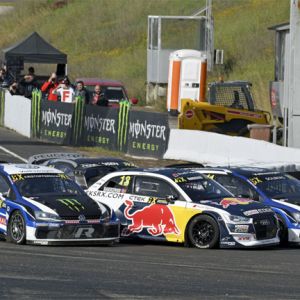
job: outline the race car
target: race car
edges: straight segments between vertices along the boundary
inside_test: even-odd
[[[93,200],[85,194],[83,190],[73,181],[68,178],[63,172],[50,167],[25,164],[0,164],[0,234],[9,241],[16,244],[38,244],[42,245],[68,243],[100,243],[111,244],[119,240],[119,229],[120,223],[113,211],[106,206]]]
[[[212,248],[216,247],[227,248],[252,247],[274,245],[279,244],[278,231],[278,222],[275,214],[272,209],[252,200],[240,198],[234,198],[233,194],[228,191],[216,182],[200,174],[196,171],[184,170],[173,168],[159,168],[155,169],[140,169],[114,172],[103,177],[86,191],[90,197],[107,205],[114,210],[121,223],[121,237],[135,237],[139,238],[182,243],[199,248]]]
[[[280,229],[279,235],[281,244],[292,243],[300,243],[300,181],[287,174],[273,171],[263,168],[244,167],[242,168],[235,168],[227,169],[217,168],[197,169],[201,174],[205,174],[220,183],[227,189],[232,192],[235,196],[253,199],[272,208],[276,213],[279,221]]]
[[[61,170],[83,188],[85,189],[97,181],[102,177],[107,174],[116,170],[133,168],[137,168],[134,164],[128,161],[119,158],[111,157],[85,157],[80,154],[76,153],[46,153],[44,154],[39,154],[31,156],[28,160],[29,163],[36,164],[41,164],[53,167],[57,169]]]

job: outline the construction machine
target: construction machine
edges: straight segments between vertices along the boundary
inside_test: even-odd
[[[202,130],[225,134],[241,136],[249,136],[248,124],[270,124],[271,120],[271,116],[270,113],[258,110],[253,99],[251,92],[251,83],[247,81],[237,81],[225,82],[221,81],[208,84],[208,93],[207,102],[200,102],[185,98],[181,99],[181,106],[180,113],[178,117],[178,128],[185,129]]]

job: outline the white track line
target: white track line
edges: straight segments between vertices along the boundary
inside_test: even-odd
[[[12,156],[26,163],[28,162],[27,159],[24,158],[13,152],[2,146],[0,146],[0,150],[2,150],[2,151],[7,153]]]

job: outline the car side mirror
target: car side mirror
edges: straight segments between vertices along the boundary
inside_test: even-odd
[[[166,198],[167,202],[172,204],[176,202],[175,201],[179,198],[177,196],[173,195],[167,195]]]

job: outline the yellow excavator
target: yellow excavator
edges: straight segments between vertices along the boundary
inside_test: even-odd
[[[251,92],[251,83],[247,81],[233,81],[229,82],[213,82],[208,85],[208,102],[200,102],[189,99],[181,99],[181,110],[178,119],[178,128],[185,129],[202,130],[225,134],[241,136],[249,136],[249,131],[247,125],[252,124],[270,124],[271,120],[271,116],[270,113],[258,110],[253,100]]]

